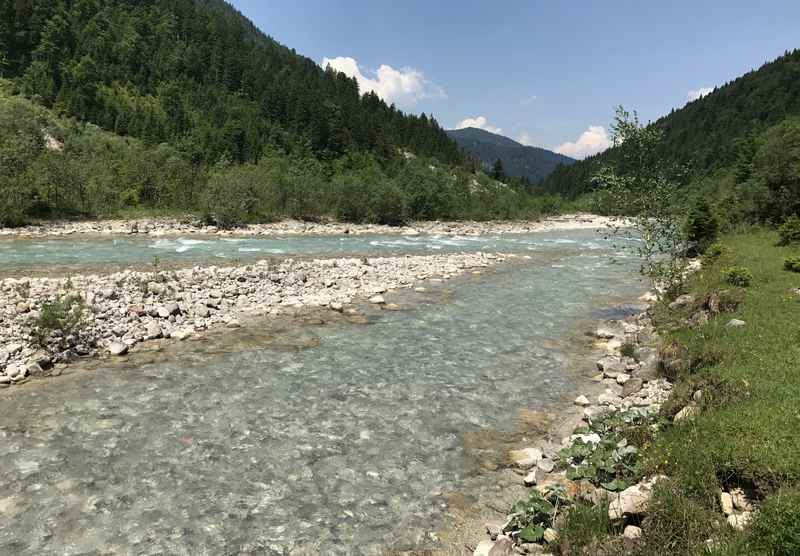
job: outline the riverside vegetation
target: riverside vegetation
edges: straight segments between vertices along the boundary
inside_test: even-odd
[[[666,397],[651,401],[648,414],[632,413],[623,406],[631,391],[653,381],[656,375],[637,377],[638,362],[628,366],[625,357],[641,352],[641,338],[626,336],[625,322],[621,332],[597,335],[617,339],[612,359],[598,361],[599,379],[611,385],[621,377],[623,392],[605,391],[594,404],[584,395],[574,401],[585,409],[584,425],[563,441],[563,448],[547,459],[548,447],[522,449],[531,461],[511,458],[518,466],[537,469],[525,482],[537,485],[529,500],[516,505],[504,525],[487,527],[493,539],[478,545],[475,555],[549,552],[563,554],[727,554],[790,555],[800,551],[799,443],[794,433],[800,352],[800,284],[794,271],[800,248],[796,203],[800,190],[800,134],[794,122],[784,122],[765,132],[756,155],[748,158],[750,185],[766,184],[783,201],[779,206],[768,193],[750,205],[760,222],[783,222],[776,234],[775,228],[747,227],[726,219],[730,214],[723,205],[714,211],[704,197],[686,196],[684,171],[659,155],[663,132],[654,126],[642,126],[634,116],[619,108],[615,125],[615,161],[596,173],[597,192],[622,210],[633,213],[634,230],[639,233],[642,273],[650,277],[655,288],[647,318],[654,328],[645,335],[645,344],[658,349],[651,371],[670,381]],[[771,150],[779,143],[785,147],[781,152]]]

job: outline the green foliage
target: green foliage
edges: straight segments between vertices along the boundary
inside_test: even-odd
[[[510,520],[504,531],[519,531],[519,539],[523,542],[534,543],[542,540],[546,529],[552,526],[556,517],[563,508],[569,505],[570,501],[562,487],[548,487],[543,494],[536,489],[531,490],[528,499],[517,502],[512,508]]]
[[[37,343],[42,346],[46,345],[51,336],[56,333],[66,336],[74,335],[79,332],[84,320],[85,303],[78,295],[67,295],[42,304],[39,314],[33,324],[34,335]]]
[[[734,80],[711,93],[661,118],[652,124],[652,128],[663,133],[663,139],[654,154],[666,163],[688,164],[698,176],[708,175],[720,168],[737,167],[740,177],[749,183],[751,170],[759,183],[767,176],[777,192],[786,189],[787,194],[796,183],[795,178],[786,182],[783,178],[798,175],[792,160],[797,160],[797,134],[789,129],[775,133],[768,144],[761,143],[761,154],[757,154],[753,144],[748,144],[748,137],[782,121],[788,116],[800,115],[800,50],[794,50],[765,65]],[[622,155],[620,145],[572,165],[558,167],[542,184],[542,190],[574,198],[596,188],[597,184],[592,178],[600,168],[617,164]],[[764,198],[766,204],[782,214],[797,212],[796,204],[784,204],[785,199],[797,199],[795,191],[785,197],[782,192],[774,201]],[[768,160],[772,158],[783,161],[770,171]],[[782,151],[773,147],[780,144],[788,148]]]
[[[136,137],[151,145],[164,142],[179,146],[191,161],[211,165],[223,156],[236,163],[256,163],[266,148],[276,146],[288,152],[306,148],[320,158],[335,158],[349,151],[368,150],[381,157],[405,147],[419,155],[457,164],[464,160],[458,148],[431,116],[405,114],[371,93],[361,96],[357,81],[331,69],[324,69],[260,32],[251,22],[225,2],[184,0],[63,2],[28,0],[22,8],[9,0],[0,1],[0,44],[4,45],[4,73],[19,80],[26,96],[121,135]]]
[[[800,301],[785,293],[796,286],[796,276],[780,271],[787,249],[775,246],[776,233],[753,229],[747,233],[725,237],[725,252],[705,270],[692,274],[687,290],[698,299],[727,287],[721,270],[726,267],[752,268],[753,280],[760,287],[747,290],[735,316],[748,322],[747,333],[724,326],[730,316],[713,317],[706,326],[695,328],[656,322],[665,341],[688,346],[688,358],[702,351],[717,354],[715,366],[698,369],[695,374],[682,376],[673,391],[675,410],[687,404],[696,390],[702,390],[702,412],[686,425],[665,428],[642,454],[642,465],[648,474],[663,473],[673,479],[655,492],[644,528],[642,555],[704,553],[706,539],[720,537],[722,554],[797,554],[797,502],[796,485],[800,483],[800,445],[796,438],[797,410],[789,401],[800,395],[800,379],[797,373],[800,344],[797,324],[800,320]],[[751,534],[735,535],[715,526],[721,519],[718,500],[720,487],[742,486],[755,489],[759,499]]]
[[[689,214],[686,225],[686,239],[693,248],[694,253],[699,254],[705,253],[710,245],[716,240],[719,232],[719,225],[718,221],[711,211],[709,204],[705,199],[701,198],[696,201]]]
[[[620,354],[625,357],[635,358],[636,354],[636,345],[629,342],[627,342],[622,344],[620,348]]]
[[[577,438],[573,444],[559,452],[559,462],[567,468],[566,474],[568,479],[575,480],[585,479],[612,492],[624,490],[639,478],[639,471],[637,467],[639,448],[636,444],[642,442],[643,436],[638,432],[642,428],[654,424],[652,420],[634,412],[604,415],[590,422],[589,426],[577,429],[574,434],[589,435],[595,433],[601,437],[599,443]]]
[[[718,242],[714,242],[707,248],[704,254],[707,260],[712,261],[717,259],[727,252],[723,244]]]
[[[779,235],[778,246],[786,246],[798,243],[800,243],[800,216],[796,215],[792,215],[781,225],[778,231]]]
[[[603,189],[617,211],[628,216],[632,227],[615,227],[614,233],[630,239],[637,238],[636,251],[642,261],[641,273],[649,278],[658,289],[669,296],[680,290],[687,268],[685,229],[680,225],[680,168],[662,162],[656,155],[664,133],[652,126],[642,126],[636,114],[631,115],[619,106],[613,127],[613,139],[617,154],[613,165],[603,166],[593,178]]]
[[[492,178],[497,180],[502,181],[506,176],[503,166],[502,160],[498,157],[493,164],[492,169],[490,174]]]
[[[766,553],[776,556],[792,556],[800,553],[800,491],[793,488],[788,488],[779,491],[771,496],[760,506],[753,522],[748,541],[751,549],[762,550]]]
[[[788,271],[800,273],[800,256],[796,256],[794,257],[789,257],[784,260],[784,269]]]
[[[606,504],[592,504],[584,502],[577,502],[569,507],[563,525],[559,530],[559,546],[561,554],[605,554],[597,547],[608,544],[607,536],[615,532],[614,525],[609,518]]]
[[[724,281],[731,285],[739,287],[748,287],[751,283],[754,277],[748,268],[739,266],[731,266],[722,269],[721,273]]]

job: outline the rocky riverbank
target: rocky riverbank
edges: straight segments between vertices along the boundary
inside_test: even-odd
[[[658,374],[659,356],[656,348],[657,336],[647,311],[623,319],[602,322],[594,333],[594,341],[602,356],[597,359],[591,381],[574,401],[573,406],[558,416],[551,431],[539,441],[508,452],[508,466],[514,475],[505,474],[504,480],[513,475],[520,487],[529,487],[529,492],[513,487],[522,499],[514,505],[510,512],[481,524],[484,540],[466,542],[467,552],[445,551],[480,556],[499,556],[515,554],[547,554],[555,549],[570,505],[578,503],[601,506],[612,521],[618,523],[622,534],[618,543],[632,545],[641,533],[637,525],[644,516],[647,500],[658,477],[626,477],[638,453],[638,447],[625,438],[624,430],[638,426],[654,426],[662,406],[670,396],[672,385]],[[653,302],[653,295],[642,296],[642,302]]]
[[[474,253],[468,254],[364,258],[298,260],[288,259],[278,263],[263,260],[249,265],[196,267],[174,271],[141,272],[129,270],[112,274],[76,275],[66,278],[9,278],[0,281],[0,387],[22,383],[33,377],[59,374],[68,363],[78,358],[98,355],[121,356],[141,343],[161,339],[183,340],[212,327],[239,327],[244,319],[306,307],[324,307],[359,318],[359,312],[349,304],[362,300],[389,310],[398,308],[384,298],[383,294],[392,290],[415,287],[424,292],[422,283],[428,280],[446,280],[470,271],[476,272],[514,256]]]
[[[143,234],[154,236],[183,235],[264,236],[371,234],[387,234],[408,235],[427,234],[450,235],[471,235],[509,233],[523,233],[547,231],[603,228],[615,222],[612,218],[588,214],[575,214],[552,217],[539,221],[440,222],[436,221],[414,222],[402,227],[370,224],[324,223],[289,221],[266,224],[254,224],[228,230],[206,225],[190,216],[184,219],[164,218],[126,220],[104,220],[81,222],[50,222],[17,228],[0,228],[0,237],[12,238],[84,235],[120,235]]]

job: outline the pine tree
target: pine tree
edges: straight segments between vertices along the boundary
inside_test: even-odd
[[[492,167],[491,173],[491,177],[501,182],[506,177],[503,165],[501,159],[498,158],[494,163]]]

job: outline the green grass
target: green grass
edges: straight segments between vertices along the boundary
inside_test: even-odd
[[[775,534],[768,526],[755,526],[747,534],[731,535],[716,504],[720,487],[744,486],[754,488],[765,507],[773,509],[762,518],[778,525],[792,520],[800,507],[795,489],[800,483],[800,297],[790,291],[800,286],[800,276],[783,270],[784,258],[800,255],[800,247],[777,247],[777,234],[764,230],[722,238],[723,253],[691,278],[688,290],[701,300],[713,291],[730,290],[722,269],[745,266],[753,275],[748,288],[741,290],[742,301],[735,311],[713,316],[707,324],[697,328],[683,327],[678,319],[687,313],[671,313],[662,306],[656,317],[668,343],[678,343],[686,348],[689,360],[703,363],[688,366],[677,378],[672,410],[688,402],[695,389],[703,390],[702,413],[692,421],[679,423],[663,432],[645,455],[646,468],[652,473],[664,473],[672,479],[669,489],[661,489],[653,502],[654,513],[645,532],[641,554],[673,554],[702,554],[705,549],[705,540],[717,530],[722,532],[720,554],[794,554],[792,547],[800,546],[800,527],[796,526]],[[747,322],[745,327],[735,328],[725,326],[733,317]],[[783,492],[784,504],[774,501]],[[722,525],[715,529],[714,520]]]

